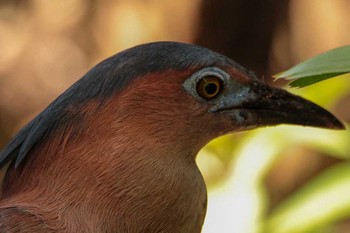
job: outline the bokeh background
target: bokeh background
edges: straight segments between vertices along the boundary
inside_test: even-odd
[[[285,86],[283,82],[273,82],[271,76],[324,51],[350,43],[350,2],[346,0],[249,0],[100,0],[0,0],[0,148],[4,146],[17,130],[30,120],[55,98],[99,61],[124,49],[141,43],[163,40],[180,41],[198,44],[222,53],[255,72],[262,79],[276,86]],[[197,160],[209,188],[209,200],[208,211],[203,233],[256,233],[260,232],[277,233],[331,232],[350,233],[350,131],[336,131],[290,126],[280,126],[226,136],[213,141],[200,152]],[[289,90],[326,107],[346,123],[350,123],[350,76],[332,79],[306,88]]]

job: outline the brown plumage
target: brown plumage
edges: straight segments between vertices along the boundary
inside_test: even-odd
[[[226,133],[268,125],[287,123],[333,128],[343,128],[342,124],[327,111],[310,102],[281,90],[264,85],[249,72],[231,60],[209,50],[191,45],[172,42],[160,42],[138,46],[111,57],[98,65],[57,99],[17,134],[0,155],[0,165],[12,161],[6,174],[1,191],[0,208],[0,232],[59,232],[178,233],[200,233],[206,210],[206,188],[202,177],[195,163],[196,153],[210,140]]]

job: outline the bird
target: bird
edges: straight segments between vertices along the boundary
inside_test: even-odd
[[[195,161],[198,151],[214,138],[230,133],[281,124],[288,124],[336,129],[343,129],[344,125],[331,113],[310,101],[263,82],[252,72],[225,56],[200,46],[185,43],[161,41],[143,44],[127,49],[100,62],[70,87],[16,134],[0,154],[0,167],[8,166],[0,191],[0,232],[29,232],[160,233],[200,233],[206,214],[207,198],[206,185]]]

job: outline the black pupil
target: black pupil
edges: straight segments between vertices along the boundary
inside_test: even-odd
[[[217,88],[218,90],[217,84],[213,83],[209,83],[205,85],[205,90],[208,95],[215,95],[213,94],[217,93]]]

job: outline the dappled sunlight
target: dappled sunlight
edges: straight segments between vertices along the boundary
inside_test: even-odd
[[[268,223],[268,232],[284,233],[287,232],[307,232],[316,229],[320,229],[330,223],[349,217],[350,205],[350,198],[341,198],[350,192],[350,175],[349,171],[350,167],[350,163],[348,163],[339,165],[327,170],[318,177],[313,180],[305,187],[303,187],[293,195],[281,206],[273,213]]]

